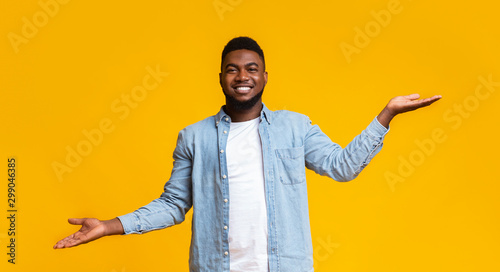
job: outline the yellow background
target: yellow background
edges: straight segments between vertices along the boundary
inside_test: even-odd
[[[372,120],[392,97],[416,92],[425,97],[440,93],[444,98],[430,107],[399,116],[393,121],[383,149],[356,180],[343,184],[307,171],[315,267],[319,271],[500,271],[500,220],[498,138],[500,86],[494,87],[486,99],[478,99],[475,91],[481,76],[500,83],[500,33],[497,1],[380,1],[266,1],[262,0],[178,1],[70,1],[61,3],[50,17],[37,0],[1,2],[0,74],[1,172],[7,173],[7,157],[17,158],[17,256],[15,265],[7,263],[7,177],[2,182],[0,200],[3,215],[0,221],[0,271],[187,271],[191,213],[183,224],[149,234],[107,237],[72,249],[52,250],[55,242],[79,229],[65,221],[71,217],[94,217],[108,219],[134,211],[160,195],[172,169],[172,155],[178,130],[217,112],[225,101],[218,83],[220,54],[227,41],[236,36],[247,35],[257,40],[265,52],[269,81],[262,99],[271,110],[285,109],[305,113],[334,141],[344,146]],[[67,145],[74,149],[86,138],[82,131],[96,129],[107,117],[114,126],[78,165],[58,179],[52,166],[54,162],[65,163]],[[112,109],[113,102],[139,85],[148,73],[146,67],[158,66],[169,75],[122,120]],[[356,28],[366,31],[368,25],[372,35],[358,51],[348,56],[342,52],[341,44],[355,46]],[[25,20],[38,22],[37,33],[17,44],[12,44],[12,37],[22,37]],[[373,16],[393,5],[399,8],[385,27],[379,24]],[[433,141],[435,147],[425,154],[414,141]],[[436,129],[444,133],[444,141],[429,140]],[[402,161],[414,161],[412,172],[401,170]],[[463,116],[455,111],[457,106],[467,103]],[[400,179],[391,182],[386,175],[397,175]]]

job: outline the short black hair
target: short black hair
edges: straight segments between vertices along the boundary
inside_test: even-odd
[[[264,55],[263,51],[256,41],[249,37],[243,36],[238,37],[234,38],[228,42],[224,48],[222,53],[221,64],[221,72],[223,68],[222,66],[225,58],[227,54],[233,51],[237,50],[244,49],[256,52],[259,56],[261,59],[263,63],[263,68],[265,72],[265,62]]]

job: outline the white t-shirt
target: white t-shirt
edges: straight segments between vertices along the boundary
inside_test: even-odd
[[[265,191],[262,148],[258,129],[261,117],[251,120],[242,122],[231,122],[226,149],[226,154],[228,170],[229,194],[230,198],[229,205],[230,209],[229,220],[229,238],[230,272],[268,272],[267,237],[267,215]]]

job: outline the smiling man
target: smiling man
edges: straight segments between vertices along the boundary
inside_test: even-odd
[[[391,120],[398,114],[429,105],[442,97],[438,96],[419,100],[417,94],[394,97],[360,134],[344,148],[335,143],[304,115],[289,111],[270,111],[262,102],[262,95],[268,79],[263,51],[255,41],[247,37],[238,37],[231,40],[223,49],[219,81],[227,101],[217,114],[189,126],[180,131],[173,156],[174,164],[170,179],[165,185],[164,191],[159,198],[131,213],[109,220],[103,221],[93,218],[70,218],[69,223],[82,225],[80,230],[58,242],[53,248],[66,248],[89,242],[107,235],[141,233],[164,228],[183,222],[187,211],[193,208],[192,232],[190,252],[190,271],[256,271],[261,272],[288,271],[313,272],[313,254],[309,218],[305,168],[338,181],[354,180],[380,150]]]
[[[228,114],[232,117],[232,120],[236,122],[249,120],[245,118],[250,118],[258,116],[262,108],[262,102],[261,98],[267,81],[267,73],[265,70],[265,65],[263,52],[260,48],[257,43],[249,38],[239,37],[241,38],[235,39],[226,46],[222,53],[221,68],[221,73],[219,73],[220,83],[221,87],[226,98],[226,105],[224,108]]]

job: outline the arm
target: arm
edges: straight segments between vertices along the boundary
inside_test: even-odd
[[[308,131],[306,135],[304,143],[305,161],[306,167],[321,175],[329,177],[337,181],[349,181],[358,176],[361,171],[381,149],[383,140],[389,129],[380,124],[375,117],[369,125],[343,149],[339,144],[335,143],[320,129],[318,125],[312,125],[310,119],[308,122]]]
[[[317,125],[311,125],[309,120],[309,126],[304,145],[305,151],[305,159],[306,167],[321,175],[328,176],[337,181],[349,181],[357,177],[362,170],[366,167],[371,160],[381,149],[383,145],[383,140],[389,129],[389,122],[398,114],[427,106],[441,98],[441,96],[436,96],[420,100],[418,93],[406,96],[399,96],[391,99],[387,105],[375,119],[357,136],[344,148],[333,142],[321,131]]]
[[[183,146],[182,130],[178,138],[177,145],[174,152],[174,165],[170,179],[166,184],[162,195],[147,205],[140,208],[133,212],[110,220],[102,221],[95,218],[69,218],[68,223],[76,225],[82,225],[81,229],[73,234],[61,240],[54,245],[54,249],[73,247],[82,244],[110,235],[136,233],[142,233],[156,229],[164,228],[184,221],[185,213],[191,208],[191,160],[189,154]]]

